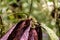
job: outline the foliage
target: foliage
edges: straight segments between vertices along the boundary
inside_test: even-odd
[[[52,18],[50,14],[51,14],[51,11],[50,11],[51,9],[48,8],[51,7],[48,5],[48,2],[54,2],[52,0],[33,0],[31,1],[31,0],[21,0],[19,1],[19,0],[18,1],[17,0],[2,0],[2,1],[0,1],[0,15],[2,17],[3,25],[4,25],[4,33],[3,34],[5,34],[15,24],[18,23],[19,21],[23,19],[26,19],[28,16],[31,16],[34,17],[33,19],[35,18],[37,21],[41,23],[42,22],[42,23],[45,23],[48,26],[48,29],[45,30],[48,30],[50,27],[52,29],[55,28],[55,19],[54,22],[52,22]],[[57,0],[55,0],[55,3],[56,5],[55,6],[57,6],[57,2],[56,2]],[[14,6],[10,5],[13,4],[13,3],[16,4],[17,6],[14,5]],[[52,40],[56,40],[54,38]],[[48,34],[50,35],[48,31]],[[53,25],[52,23],[54,23]],[[53,5],[52,6],[53,7]],[[14,7],[14,6],[16,6]],[[53,10],[53,8],[52,9]],[[1,28],[0,29],[1,30]],[[47,28],[47,27],[46,27]],[[57,40],[57,39],[56,39]]]
[[[54,31],[53,31],[45,25],[46,24],[41,23],[42,25],[41,26],[46,30],[49,35],[51,39],[52,40],[59,40],[59,39],[55,33]]]

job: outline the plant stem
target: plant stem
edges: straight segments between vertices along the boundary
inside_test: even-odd
[[[29,15],[28,13],[27,18],[29,18],[29,17],[32,12],[33,0],[31,0],[30,8],[29,11]]]

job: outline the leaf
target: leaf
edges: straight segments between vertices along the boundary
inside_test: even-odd
[[[50,2],[52,2],[52,0],[47,0]]]
[[[52,40],[59,40],[59,39],[53,30],[46,26],[45,24],[41,23],[41,25],[47,32],[51,39]]]
[[[13,0],[6,0],[7,2],[11,2]]]
[[[37,2],[40,2],[40,0],[37,0]]]
[[[14,15],[10,15],[9,18],[11,20],[15,19],[14,18]]]
[[[2,14],[1,10],[0,13],[1,14]]]

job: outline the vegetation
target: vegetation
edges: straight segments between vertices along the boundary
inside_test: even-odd
[[[32,18],[33,20],[33,25],[36,21],[40,23],[42,27],[43,33],[46,32],[47,32],[47,33],[51,39],[52,40],[58,40],[58,39],[60,36],[60,11],[59,6],[60,8],[59,3],[59,1],[57,0],[0,0],[0,37],[2,37],[12,26],[17,25],[15,24],[22,20],[24,20],[28,18]],[[34,25],[33,26],[34,28]]]

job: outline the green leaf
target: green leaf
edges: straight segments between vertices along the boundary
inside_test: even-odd
[[[0,14],[2,14],[2,11],[0,9]]]
[[[47,0],[50,2],[52,2],[52,0]]]
[[[14,1],[12,0],[5,0],[8,2]]]
[[[11,20],[15,19],[14,18],[14,15],[10,15],[9,18]]]
[[[37,2],[40,2],[40,0],[37,0]]]
[[[51,39],[52,40],[59,40],[59,39],[53,30],[46,26],[45,24],[41,23],[41,25],[47,32]]]

